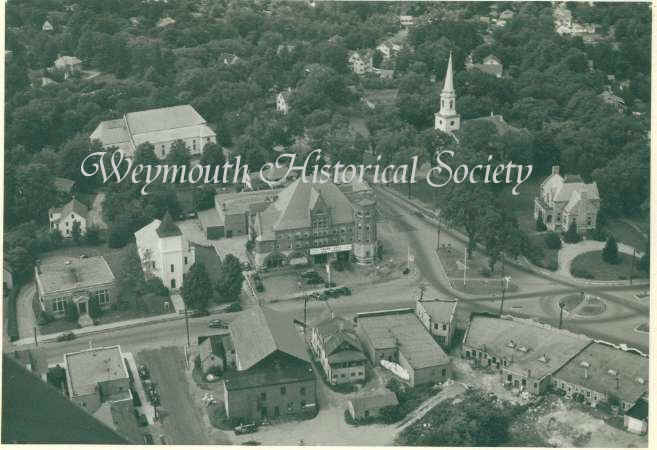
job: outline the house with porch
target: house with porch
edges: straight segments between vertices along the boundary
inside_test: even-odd
[[[332,385],[361,382],[366,379],[365,366],[367,359],[362,350],[362,346],[354,330],[353,322],[340,317],[336,317],[327,320],[312,329],[310,344],[312,350],[319,360],[326,376],[327,382]]]
[[[566,232],[571,223],[575,223],[579,234],[595,229],[600,205],[600,198],[596,182],[586,184],[579,175],[561,175],[559,166],[553,166],[551,174],[541,183],[538,194],[535,198],[534,220],[541,217],[548,230]]]

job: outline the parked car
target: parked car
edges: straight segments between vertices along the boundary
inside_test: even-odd
[[[232,303],[226,308],[225,309],[226,312],[238,312],[242,310],[242,308],[239,302],[235,302],[233,303]]]
[[[351,295],[352,293],[351,288],[344,286],[340,288],[335,289],[342,295]]]
[[[72,340],[76,338],[76,335],[71,331],[67,331],[69,332],[65,332],[59,335],[56,340],[60,342],[63,341],[68,341]]]
[[[191,318],[197,318],[209,316],[211,314],[207,311],[203,310],[192,310],[194,311],[189,311],[187,312],[187,316]]]
[[[212,319],[208,324],[209,327],[212,328],[228,328],[228,324],[222,320],[220,319]]]
[[[144,444],[148,445],[152,445],[154,444],[154,440],[152,435],[149,433],[144,433],[143,436]]]
[[[235,427],[234,430],[235,434],[239,435],[244,434],[252,433],[256,431],[257,431],[257,426],[254,422],[250,424],[241,424]]]
[[[138,368],[138,372],[140,379],[145,380],[149,379],[150,378],[150,374],[149,370],[147,366],[142,364]]]

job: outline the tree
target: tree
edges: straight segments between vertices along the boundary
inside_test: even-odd
[[[80,222],[76,220],[77,221],[74,221],[72,226],[71,235],[73,240],[76,245],[79,244],[82,237],[81,226]]]
[[[240,262],[238,258],[231,254],[228,254],[221,265],[219,276],[215,288],[219,295],[219,302],[234,302],[239,301],[240,293],[244,279]]]
[[[577,231],[577,226],[575,222],[573,220],[569,226],[567,231],[564,236],[564,241],[567,243],[575,243],[579,242],[581,238],[580,237]]]
[[[5,257],[12,268],[15,279],[20,282],[28,279],[32,273],[34,266],[34,260],[32,256],[24,247],[17,246],[6,252]]]
[[[200,165],[210,165],[213,171],[215,166],[222,166],[225,162],[225,157],[221,146],[215,143],[210,142],[205,145],[203,149],[203,153],[200,160]]]
[[[89,316],[93,319],[99,318],[102,313],[102,309],[100,307],[99,303],[98,298],[94,296],[89,299]]]
[[[548,249],[558,250],[561,249],[562,243],[561,245],[561,240],[558,234],[554,232],[549,232],[551,233],[546,234],[544,239],[545,245]]]
[[[649,245],[648,247],[644,253],[641,257],[638,264],[638,269],[644,272],[649,273],[650,267],[650,260]]]
[[[76,304],[70,301],[65,304],[65,308],[66,320],[70,322],[76,322],[79,318],[79,313],[78,308]]]
[[[168,165],[187,166],[189,165],[191,156],[189,150],[186,145],[184,141],[180,140],[175,140],[171,145],[171,149],[167,155],[165,160]]]
[[[605,245],[602,251],[602,258],[606,263],[611,264],[618,264],[620,261],[618,251],[618,246],[616,241],[613,235],[610,235],[607,240]]]
[[[134,162],[135,166],[141,164],[145,166],[150,165],[156,166],[160,162],[155,152],[155,147],[149,142],[145,142],[138,145],[135,152],[134,158]]]
[[[542,232],[547,230],[547,228],[545,224],[541,215],[539,215],[536,220],[536,231]]]
[[[90,245],[94,246],[100,244],[100,230],[98,226],[94,224],[90,224],[86,229],[85,238],[86,242]]]
[[[197,211],[201,211],[213,208],[214,206],[214,200],[216,193],[214,189],[210,186],[205,185],[201,188],[194,191],[193,202],[194,200],[194,209]]]
[[[209,300],[209,296],[212,291],[212,285],[205,266],[202,262],[195,262],[183,277],[182,294],[183,301],[188,308],[206,312]]]

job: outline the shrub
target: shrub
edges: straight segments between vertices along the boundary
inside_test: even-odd
[[[613,235],[610,235],[602,251],[602,257],[603,261],[609,264],[619,264],[620,260],[618,253],[618,246],[616,241]]]
[[[100,229],[95,225],[91,225],[87,227],[85,235],[85,241],[90,245],[94,246],[99,244],[100,242]]]
[[[549,232],[551,233],[546,234],[544,240],[545,246],[549,249],[557,250],[561,249],[562,244],[560,238],[558,234],[554,232]]]
[[[169,291],[164,285],[161,279],[156,277],[151,277],[153,278],[148,279],[145,284],[147,292],[160,296],[165,297],[169,297]]]
[[[37,325],[42,326],[52,322],[53,318],[50,314],[44,311],[40,311],[37,316]]]
[[[74,303],[70,302],[67,302],[65,308],[66,316],[66,320],[72,322],[76,322],[79,318],[79,312],[77,307]]]
[[[539,215],[537,219],[536,220],[536,231],[542,232],[547,230],[547,228],[543,220],[542,216]]]
[[[608,236],[607,237],[607,232],[599,225],[601,224],[597,224],[596,228],[590,232],[589,237],[594,240],[599,241],[601,242],[606,240]]]
[[[581,278],[589,279],[593,279],[595,278],[593,274],[586,269],[580,268],[571,268],[571,274],[576,277]]]
[[[646,272],[649,272],[650,261],[650,257],[649,252],[646,251],[641,257],[639,261],[638,266],[639,270]]]
[[[16,285],[11,292],[8,299],[7,304],[7,308],[5,313],[8,319],[7,322],[7,334],[10,340],[13,341],[17,340],[19,337],[16,304],[17,297],[19,289]]]
[[[102,313],[102,309],[100,307],[98,299],[99,298],[93,297],[89,299],[89,316],[93,319],[99,318]]]
[[[576,243],[580,241],[581,239],[577,231],[577,227],[575,223],[576,222],[571,222],[571,223],[567,231],[564,236],[564,241],[568,243]]]
[[[245,246],[247,251],[250,252],[252,251],[255,245],[253,241],[249,240],[247,240]]]

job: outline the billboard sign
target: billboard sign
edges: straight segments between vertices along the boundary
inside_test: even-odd
[[[347,251],[352,251],[352,244],[343,244],[341,245],[330,246],[317,248],[312,248],[309,250],[309,254],[312,255],[326,254]]]

